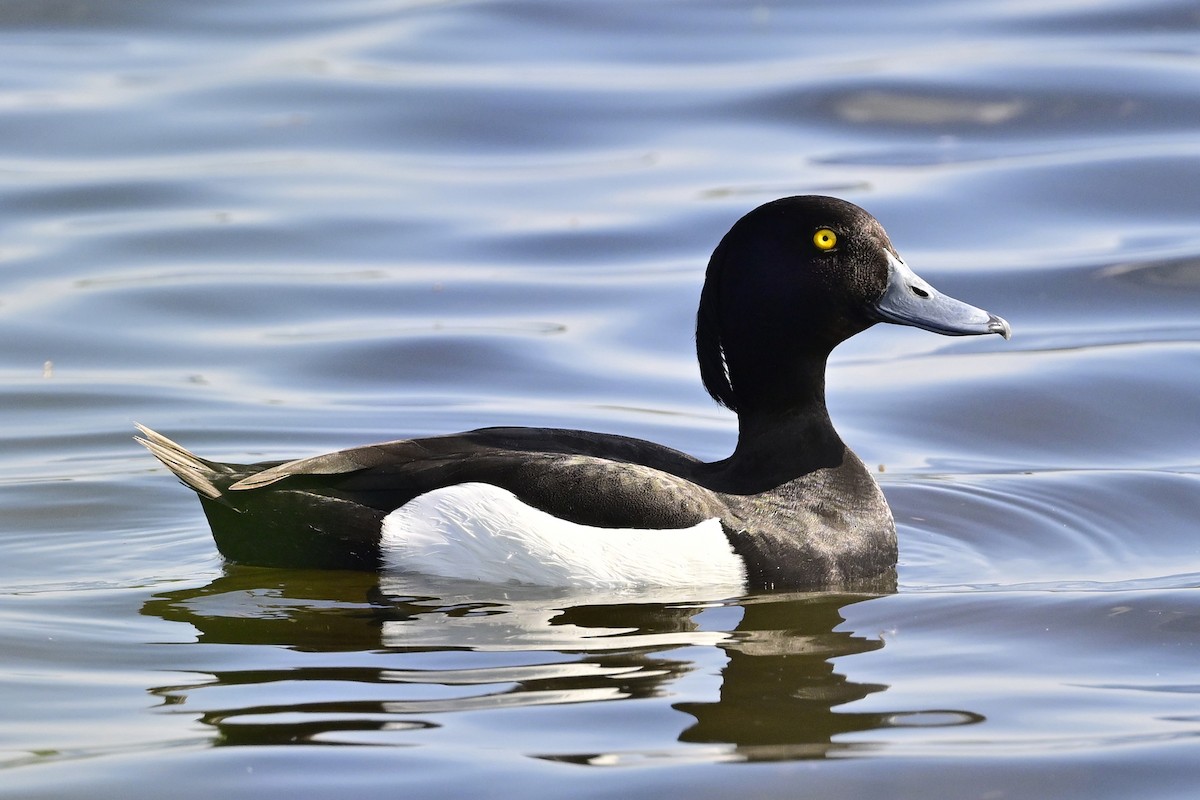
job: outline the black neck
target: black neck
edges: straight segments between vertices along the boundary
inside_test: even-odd
[[[824,362],[823,358],[794,359],[791,370],[777,370],[771,374],[769,387],[759,384],[748,396],[755,398],[751,405],[739,405],[739,436],[735,451],[729,458],[711,465],[715,490],[739,493],[756,493],[765,491],[823,468],[838,467],[845,460],[846,448],[833,426],[826,407],[824,393]]]

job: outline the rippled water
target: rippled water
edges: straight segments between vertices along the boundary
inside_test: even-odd
[[[0,7],[0,717],[0,797],[625,797],[1190,798],[1200,774],[1200,412],[1200,13],[1192,2],[662,3],[361,1],[337,3],[11,2]],[[879,474],[900,526],[900,591],[893,595],[590,595],[332,572],[293,572],[222,565],[195,500],[130,440],[132,420],[148,423],[206,455],[240,460],[308,454],[375,440],[501,424],[576,426],[650,438],[710,459],[728,454],[736,427],[700,389],[690,333],[705,260],[724,230],[745,211],[776,196],[831,192],[864,205],[884,223],[909,263],[941,289],[1008,317],[1015,337],[961,340],[881,326],[838,349],[829,373],[831,411],[844,437]]]

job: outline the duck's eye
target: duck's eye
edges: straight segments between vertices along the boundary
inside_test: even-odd
[[[835,232],[827,228],[823,228],[816,231],[813,237],[813,243],[820,251],[828,251],[834,248],[837,243],[837,236]]]

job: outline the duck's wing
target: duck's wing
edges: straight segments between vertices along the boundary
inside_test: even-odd
[[[229,488],[235,490],[257,489],[286,479],[299,477],[347,475],[363,471],[406,471],[447,462],[466,461],[483,456],[505,456],[517,459],[533,454],[546,455],[579,456],[649,467],[689,479],[701,463],[694,457],[673,449],[647,441],[624,436],[563,429],[494,427],[459,434],[385,442],[284,462],[272,462],[236,480]]]
[[[330,495],[388,513],[424,493],[454,485],[480,482],[504,489],[535,508],[573,522],[600,527],[684,528],[718,515],[720,505],[714,494],[689,479],[699,461],[683,453],[642,440],[578,431],[508,428],[492,428],[463,434],[376,444],[268,466],[231,483],[223,495],[233,505],[244,505],[255,493],[284,490]]]

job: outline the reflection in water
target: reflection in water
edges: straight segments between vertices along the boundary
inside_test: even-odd
[[[886,689],[886,685],[857,683],[836,672],[830,659],[880,649],[884,641],[834,629],[844,621],[839,612],[843,606],[864,600],[862,596],[817,595],[784,601],[748,602],[736,636],[723,646],[730,660],[724,670],[719,699],[709,702],[679,704],[678,708],[696,717],[696,723],[681,734],[682,742],[731,742],[748,758],[788,758],[824,756],[838,734],[887,726],[887,715],[837,712],[837,707]]]
[[[839,609],[872,596],[827,594],[764,595],[733,600],[672,595],[590,595],[519,586],[499,587],[353,573],[284,571],[229,567],[223,576],[204,587],[161,593],[144,605],[142,613],[193,626],[198,632],[196,661],[220,661],[220,668],[204,667],[201,679],[151,689],[172,712],[186,711],[219,731],[215,744],[421,744],[423,738],[469,717],[473,727],[510,724],[495,712],[538,706],[546,713],[573,715],[608,700],[645,700],[678,727],[682,749],[653,753],[636,747],[555,753],[554,727],[587,731],[587,721],[571,715],[546,725],[547,737],[525,752],[536,757],[578,764],[613,765],[653,758],[744,760],[812,758],[855,747],[835,741],[840,734],[913,723],[902,714],[840,712],[838,707],[886,689],[885,685],[856,683],[836,671],[830,659],[877,650],[884,642],[835,629],[844,622]],[[956,712],[926,713],[926,724],[961,724],[979,717]],[[719,691],[702,682],[720,673]]]

